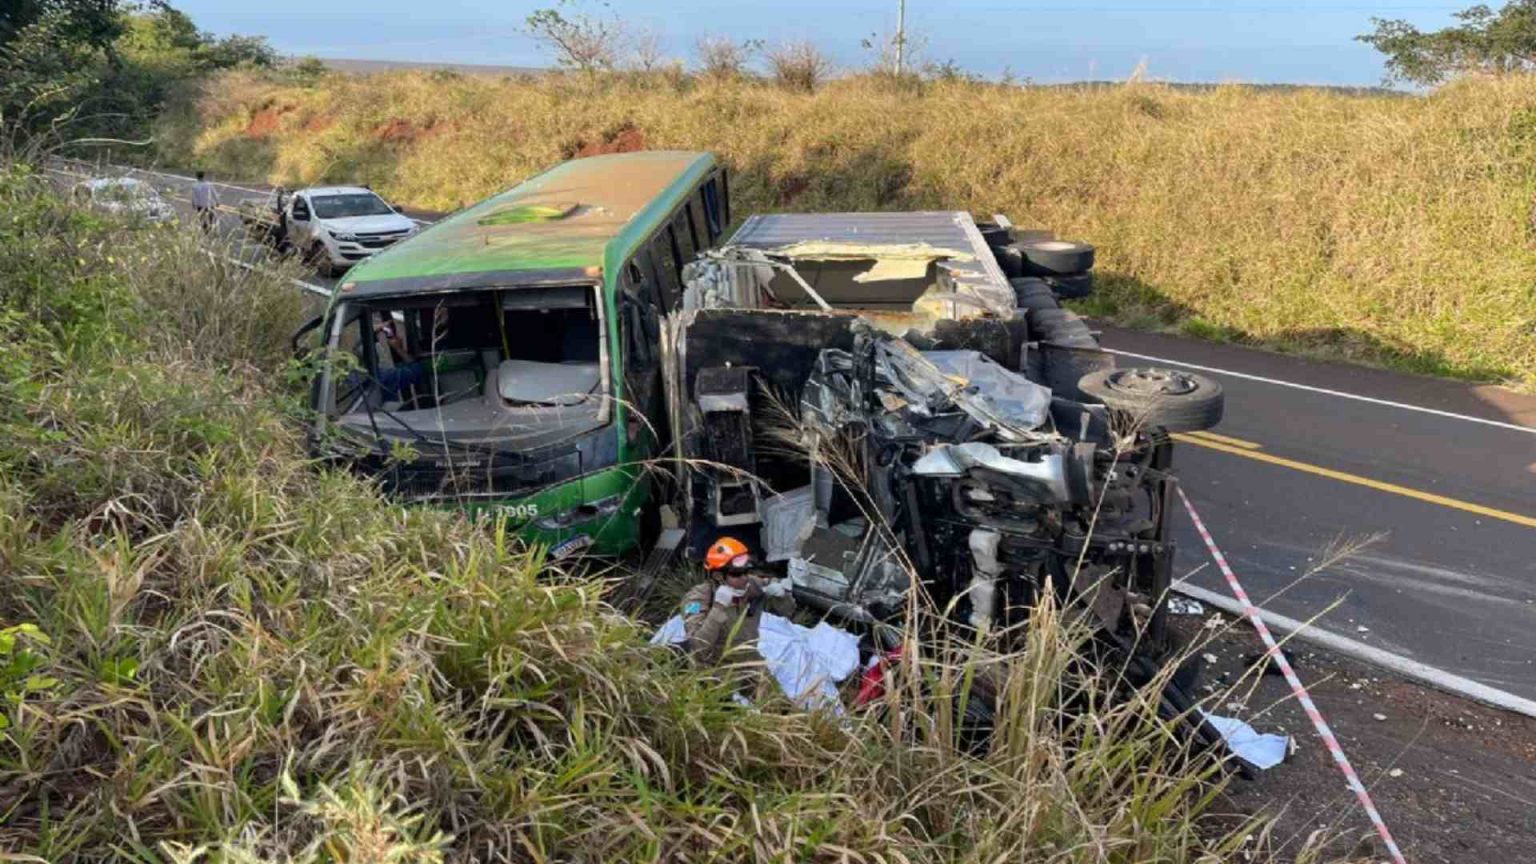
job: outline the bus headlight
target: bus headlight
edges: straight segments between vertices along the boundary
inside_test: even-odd
[[[534,524],[541,529],[550,530],[559,530],[601,519],[607,519],[617,513],[622,502],[623,495],[615,495],[592,502],[584,503],[574,508],[549,516],[537,519]]]

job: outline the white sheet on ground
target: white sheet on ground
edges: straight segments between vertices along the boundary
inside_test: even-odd
[[[794,702],[804,708],[826,708],[840,715],[843,711],[836,687],[860,666],[857,636],[823,622],[809,629],[769,612],[761,616],[757,649],[783,692]],[[681,643],[685,638],[682,617],[673,615],[650,639],[652,645]]]
[[[1233,752],[1260,770],[1266,770],[1283,762],[1290,749],[1290,740],[1288,736],[1260,733],[1247,723],[1238,719],[1218,716],[1201,710],[1205,717],[1215,728]]]

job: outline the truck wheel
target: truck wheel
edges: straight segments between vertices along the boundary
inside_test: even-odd
[[[1030,277],[1009,280],[1015,291],[1017,308],[1023,310],[1055,309],[1059,307],[1059,303],[1050,285],[1042,279]]]
[[[1068,276],[1083,273],[1093,268],[1095,257],[1094,248],[1088,244],[1059,240],[1033,240],[1016,243],[1024,259],[1024,268],[1026,275],[1045,276]]]
[[[1092,293],[1094,282],[1092,273],[1084,273],[1043,277],[1059,299],[1079,299],[1087,297]]]
[[[1025,264],[1021,250],[1014,244],[991,247],[993,255],[1004,275],[1011,280],[1023,276]]]
[[[1057,333],[1075,329],[1071,322],[1081,322],[1080,316],[1069,310],[1054,307],[1049,308],[1030,310],[1027,317],[1033,339],[1049,341],[1053,339]]]
[[[335,269],[322,243],[314,242],[305,257],[307,262],[321,277],[330,278],[335,275]]]
[[[1098,402],[1111,409],[1126,412],[1145,425],[1161,427],[1169,431],[1197,431],[1214,427],[1223,416],[1224,394],[1219,383],[1203,375],[1170,369],[1140,367],[1125,369],[1096,371],[1085,375],[1077,384],[1086,399]]]

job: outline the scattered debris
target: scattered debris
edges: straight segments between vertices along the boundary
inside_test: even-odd
[[[1244,656],[1244,665],[1249,668],[1261,667],[1261,674],[1270,675],[1282,675],[1279,664],[1271,662],[1270,656],[1265,652],[1255,652]],[[1279,651],[1293,667],[1298,666],[1296,656],[1283,648]]]
[[[1203,616],[1205,612],[1205,607],[1200,601],[1180,596],[1174,596],[1169,598],[1167,609],[1171,615],[1184,615]]]
[[[1247,723],[1237,719],[1215,715],[1201,709],[1201,713],[1209,723],[1215,727],[1233,753],[1259,770],[1266,770],[1284,762],[1294,743],[1290,737],[1259,732]]]
[[[806,709],[823,708],[839,715],[844,711],[835,684],[844,680],[860,667],[858,640],[853,634],[822,621],[810,629],[765,611],[762,615],[756,648],[782,690],[792,700]],[[682,616],[673,616],[652,636],[651,645],[680,644],[686,640]]]

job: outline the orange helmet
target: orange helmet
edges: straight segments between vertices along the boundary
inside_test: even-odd
[[[726,569],[737,569],[749,566],[751,562],[749,550],[742,542],[732,537],[722,537],[709,547],[705,559],[705,569],[711,571]]]

